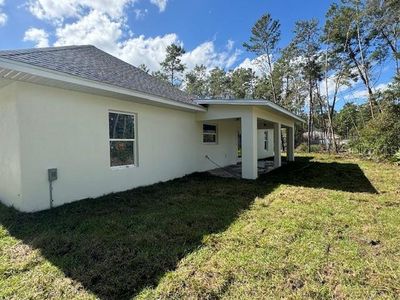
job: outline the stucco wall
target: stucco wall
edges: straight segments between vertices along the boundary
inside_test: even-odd
[[[65,90],[18,82],[18,108],[21,132],[21,141],[23,204],[19,209],[31,211],[49,208],[49,191],[47,177],[47,168],[58,168],[58,179],[54,184],[54,206],[88,197],[95,197],[109,193],[179,177],[197,170],[197,148],[199,144],[200,128],[193,113],[139,104]],[[115,170],[110,168],[109,148],[108,111],[113,110],[137,113],[138,147],[138,167]]]
[[[58,168],[58,180],[54,182],[54,206],[86,198],[130,189],[183,176],[190,173],[217,168],[205,156],[207,155],[222,167],[238,162],[237,153],[238,133],[242,128],[241,121],[256,116],[289,123],[288,120],[278,115],[247,107],[218,106],[210,107],[207,113],[197,113],[169,108],[164,108],[104,97],[84,93],[20,82],[16,82],[0,90],[0,141],[7,140],[7,144],[2,143],[0,149],[0,201],[23,211],[35,211],[50,208],[47,168]],[[115,170],[110,167],[109,147],[108,114],[110,110],[137,114],[138,166],[129,168]],[[202,143],[202,123],[215,123],[218,127],[218,143],[213,145]],[[263,147],[261,135],[257,145]],[[273,151],[273,140],[271,140],[271,151]]]
[[[224,166],[237,162],[237,131],[233,125],[234,120],[218,121],[218,144],[205,146],[202,142],[202,122],[197,120],[195,113],[141,104],[66,90],[20,82],[16,83],[18,116],[21,135],[21,162],[23,171],[21,177],[23,199],[17,209],[24,211],[35,211],[50,208],[49,185],[47,178],[47,168],[58,168],[58,180],[53,183],[54,206],[90,197],[95,197],[110,193],[180,177],[192,173],[217,167],[204,158],[208,155]],[[109,110],[137,113],[138,147],[138,167],[117,170],[110,168],[109,148],[108,115]]]
[[[218,139],[216,144],[203,144],[200,139],[200,146],[198,147],[199,153],[198,155],[199,159],[198,171],[203,171],[218,168],[217,163],[220,166],[226,166],[238,163],[238,136],[240,125],[240,121],[233,119],[227,119],[229,120],[208,121],[204,121],[204,123],[209,124],[213,124],[217,125],[218,136],[217,139]],[[216,163],[216,164],[212,163],[209,159],[206,158],[206,155]],[[202,139],[202,134],[199,138]]]
[[[21,179],[20,150],[19,144],[20,140],[18,119],[16,103],[15,84],[11,84],[0,89],[0,200],[7,205],[13,205],[18,208],[21,198]]]
[[[257,137],[258,143],[257,142],[258,154],[258,159],[262,159],[266,158],[271,157],[274,155],[273,133],[274,135],[273,129],[258,129],[257,133]],[[269,146],[267,150],[264,149],[264,141],[265,137],[264,132],[268,130],[268,142]]]

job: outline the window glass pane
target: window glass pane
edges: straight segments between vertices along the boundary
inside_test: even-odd
[[[110,154],[111,166],[115,166],[134,165],[134,142],[132,141],[110,141]]]
[[[204,134],[203,137],[203,142],[206,143],[216,143],[216,135],[214,134]]]
[[[268,150],[268,131],[265,131],[264,134],[264,149],[267,150]]]
[[[111,139],[133,139],[135,138],[134,133],[134,116],[132,115],[113,113],[109,113],[109,135]]]
[[[217,130],[215,125],[213,125],[203,124],[203,133],[212,133],[216,134],[216,132]]]

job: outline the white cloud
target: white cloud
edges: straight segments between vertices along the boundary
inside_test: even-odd
[[[126,25],[123,19],[112,19],[107,15],[97,11],[92,11],[88,15],[83,17],[74,23],[67,24],[56,29],[56,41],[53,45],[58,46],[82,44],[91,44],[120,58],[134,65],[146,64],[153,71],[160,69],[160,62],[164,60],[167,46],[173,43],[182,44],[177,35],[173,33],[160,36],[146,38],[145,36],[132,37],[124,38],[123,32]],[[203,64],[209,69],[214,67],[229,68],[236,62],[240,52],[232,47],[222,51],[218,52],[215,48],[214,42],[209,41],[201,44],[197,47],[183,55],[182,60],[190,71],[197,64]]]
[[[118,48],[116,55],[122,59],[132,64],[137,66],[143,63],[147,65],[151,71],[155,71],[159,69],[159,65],[161,61],[165,58],[167,46],[173,43],[179,43],[178,36],[172,33],[161,36],[146,38],[142,35],[138,37],[129,39],[119,43]]]
[[[48,47],[49,45],[48,36],[47,32],[44,31],[46,30],[35,28],[29,28],[25,33],[23,40],[26,41],[31,41],[35,43],[36,44],[35,47]]]
[[[137,0],[29,0],[28,7],[31,13],[38,18],[44,20],[56,21],[61,21],[65,18],[73,17],[77,18],[80,16],[84,15],[87,10],[95,10],[104,14],[106,14],[113,18],[118,18],[122,16],[125,8],[128,5],[133,5]]]
[[[259,60],[258,58],[253,59],[247,58],[245,58],[242,63],[239,64],[236,68],[236,69],[240,68],[244,68],[245,69],[249,68],[253,70],[254,73],[255,71],[256,76],[261,76],[263,73],[263,69],[260,65]]]
[[[167,3],[167,0],[150,0],[150,2],[158,7],[160,12],[161,12],[165,11]]]
[[[0,27],[4,26],[7,23],[8,17],[3,11],[2,13],[2,7],[5,3],[5,0],[0,0]]]
[[[30,0],[29,8],[36,17],[52,21],[54,30],[52,34],[55,38],[54,46],[91,44],[134,65],[146,64],[153,71],[160,70],[160,62],[164,60],[167,46],[173,43],[184,45],[177,35],[173,33],[152,37],[134,36],[127,22],[128,18],[126,8],[128,4],[134,4],[137,0],[118,0],[114,1],[106,0]],[[230,68],[236,63],[241,51],[234,48],[234,42],[229,40],[224,48],[220,50],[216,49],[214,41],[206,41],[183,55],[182,60],[187,65],[187,70],[191,70],[196,64],[203,64],[210,69],[215,67]],[[49,34],[42,29],[32,28],[25,33],[24,41],[33,41],[38,46],[48,45]],[[157,5],[161,11],[165,10],[168,1],[150,0],[153,4]],[[147,10],[133,9],[135,18],[140,18],[147,14]]]
[[[226,46],[229,51],[233,49],[234,47],[235,42],[232,40],[228,40],[227,45]]]
[[[343,97],[344,99],[349,101],[354,100],[366,100],[368,97],[368,93],[366,88],[364,87],[362,87],[362,88],[347,92],[346,93]],[[381,83],[374,87],[374,91],[377,92],[384,92],[389,87],[389,83]]]
[[[0,11],[0,27],[5,25],[7,22],[8,18],[6,14]]]
[[[74,23],[64,25],[64,26],[56,29],[56,34],[57,40],[54,45],[57,46],[84,44],[90,44],[95,45],[106,51],[114,53],[116,50],[118,41],[122,35],[122,28],[123,24],[121,20],[113,20],[104,13],[94,10]]]
[[[236,62],[240,54],[240,50],[236,49],[227,50],[218,52],[215,48],[214,42],[208,41],[201,44],[191,51],[188,52],[183,55],[182,60],[186,65],[189,70],[193,69],[195,65],[199,65],[203,64],[209,69],[217,67],[224,68],[229,68],[233,66]]]
[[[144,19],[144,18],[148,13],[148,9],[134,9],[135,17],[138,20]]]

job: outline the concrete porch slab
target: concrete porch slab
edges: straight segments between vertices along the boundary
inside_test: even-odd
[[[227,178],[241,178],[242,166],[241,162],[238,163],[234,165],[230,165],[222,168],[218,168],[208,171],[210,174],[215,176]],[[273,160],[263,159],[262,160],[258,160],[258,175],[264,174],[269,172],[275,169]]]

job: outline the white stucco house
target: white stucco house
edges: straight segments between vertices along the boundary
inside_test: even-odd
[[[199,100],[92,46],[70,46],[64,47],[7,51],[0,51],[0,201],[21,211],[30,212],[46,209],[81,199],[108,194],[179,177],[195,172],[216,168],[209,158],[223,167],[241,162],[243,179],[256,179],[258,175],[257,160],[273,155],[275,167],[281,166],[281,128],[286,128],[288,145],[288,161],[294,160],[294,127],[296,122],[303,122],[299,117],[271,102],[263,100]],[[241,158],[237,153],[241,147]]]

